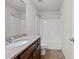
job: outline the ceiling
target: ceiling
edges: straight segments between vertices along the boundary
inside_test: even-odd
[[[39,11],[58,11],[59,10],[63,0],[32,0],[33,4],[36,6]],[[25,11],[25,6],[23,2],[21,1],[23,0],[5,0],[6,3],[11,6],[15,8],[20,11]]]
[[[23,0],[5,0],[5,3],[18,10],[23,12],[24,10],[25,12],[25,6],[23,2],[21,1]]]
[[[59,10],[63,0],[33,0],[31,1],[35,4],[39,11],[58,11]]]

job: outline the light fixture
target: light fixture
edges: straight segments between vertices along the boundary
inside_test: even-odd
[[[39,2],[43,2],[43,0],[38,0]]]
[[[45,21],[44,19],[44,23],[47,23],[46,19]]]
[[[23,3],[25,2],[23,0],[19,0]]]

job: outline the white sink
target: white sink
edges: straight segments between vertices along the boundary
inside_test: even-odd
[[[19,41],[15,41],[11,43],[6,46],[8,48],[13,47],[17,47],[25,44],[29,42],[26,40],[17,40]]]

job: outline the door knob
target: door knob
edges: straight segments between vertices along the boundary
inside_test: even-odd
[[[74,43],[74,38],[73,38],[68,39]]]

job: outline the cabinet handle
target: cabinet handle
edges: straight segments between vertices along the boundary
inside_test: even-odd
[[[34,56],[35,56],[35,55],[34,54]]]

